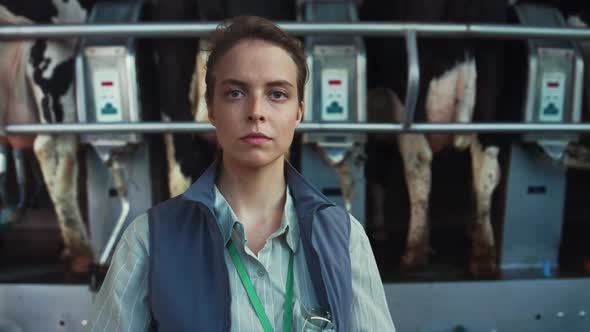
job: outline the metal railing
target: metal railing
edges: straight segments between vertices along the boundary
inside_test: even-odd
[[[417,37],[483,38],[504,39],[553,39],[590,40],[590,29],[580,28],[549,28],[514,25],[468,24],[370,23],[306,23],[278,22],[279,26],[291,34],[298,35],[347,34],[369,36],[403,36],[406,40],[406,49],[408,56],[408,87],[406,93],[406,113],[403,124],[372,123],[358,123],[354,124],[334,123],[302,123],[297,132],[389,132],[393,133],[426,132],[487,132],[510,133],[539,132],[558,133],[590,132],[590,124],[503,123],[447,123],[443,124],[421,123],[414,123],[414,114],[419,91],[419,71]],[[218,23],[152,23],[130,24],[58,24],[8,25],[0,26],[0,40],[49,38],[100,37],[108,36],[117,37],[193,37],[206,36],[217,27]],[[7,134],[105,133],[115,133],[210,132],[215,129],[209,124],[188,122],[160,123],[145,123],[47,124],[22,124],[4,126]]]
[[[570,124],[513,123],[415,123],[408,127],[400,123],[308,123],[304,122],[297,128],[295,132],[316,132],[357,133],[361,132],[374,133],[422,133],[445,132],[466,133],[473,132],[496,133],[523,133],[527,132],[540,133],[565,133],[590,132],[590,123]],[[71,134],[128,133],[132,132],[141,133],[165,133],[214,132],[214,127],[208,123],[184,122],[160,122],[154,123],[144,122],[142,123],[90,123],[30,124],[9,125],[5,127],[8,134]]]
[[[454,37],[458,38],[471,37],[479,38],[522,39],[536,38],[549,39],[590,39],[590,29],[578,28],[549,28],[515,25],[479,24],[441,24],[368,22],[358,23],[306,23],[278,22],[277,24],[286,31],[295,35],[322,35],[326,34],[339,35],[388,36],[403,36],[411,30],[421,37]],[[130,24],[52,24],[8,25],[0,26],[0,40],[5,39],[67,38],[80,37],[102,37],[106,36],[117,37],[193,37],[206,36],[217,27],[218,23],[152,23]]]

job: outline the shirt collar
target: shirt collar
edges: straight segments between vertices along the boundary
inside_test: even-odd
[[[302,222],[308,219],[311,213],[319,207],[323,205],[333,206],[334,204],[324,195],[312,185],[287,161],[285,163],[285,171],[286,181],[294,202],[294,212],[298,217],[297,219]],[[215,197],[214,190],[215,179],[220,162],[216,159],[212,164],[182,195],[183,199],[202,203],[206,207],[214,214],[213,210]]]
[[[235,213],[225,198],[216,185],[214,185],[214,210],[218,224],[222,234],[225,246],[232,236],[232,231],[236,232],[240,239],[245,240],[244,231]],[[287,185],[287,192],[281,224],[276,233],[280,234],[285,233],[286,237],[286,241],[291,250],[295,253],[299,245],[299,228],[297,214],[289,188]]]

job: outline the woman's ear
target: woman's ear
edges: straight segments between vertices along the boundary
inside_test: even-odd
[[[299,104],[297,111],[296,125],[298,126],[301,122],[303,120],[304,110],[304,103],[302,100]]]
[[[213,105],[207,100],[206,102],[208,119],[210,123],[214,126],[215,126],[215,118],[213,110]]]

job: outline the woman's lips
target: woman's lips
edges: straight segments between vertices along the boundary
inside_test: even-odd
[[[265,135],[261,134],[251,134],[241,138],[243,139],[241,140],[250,145],[254,145],[257,146],[262,145],[270,140],[270,138]]]

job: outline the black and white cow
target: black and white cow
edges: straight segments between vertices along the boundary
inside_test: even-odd
[[[24,102],[35,105],[20,108],[8,107],[0,108],[0,119],[10,123],[22,123],[38,121],[46,123],[76,121],[76,114],[73,89],[75,40],[38,40],[17,42],[0,41],[0,50],[25,50],[18,60],[26,66],[26,70],[19,73],[18,81],[11,77],[2,81],[6,94],[24,93]],[[74,258],[72,266],[74,270],[83,271],[93,256],[86,229],[78,203],[78,190],[77,186],[78,164],[76,159],[77,141],[75,135],[38,135],[34,141],[26,137],[0,138],[0,144],[26,150],[34,144],[34,150],[43,171],[43,177],[53,202],[68,255]],[[207,120],[202,116],[204,103],[198,98],[204,91],[204,71],[195,70],[196,59],[201,59],[201,68],[208,52],[199,52],[199,40],[195,38],[185,39],[167,38],[156,41],[156,52],[158,77],[159,111],[164,121],[182,121]],[[294,1],[275,2],[231,1],[214,2],[193,0],[162,0],[153,2],[154,8],[152,18],[158,21],[180,21],[219,20],[239,14],[253,14],[281,20],[293,20],[295,15]],[[175,134],[165,135],[168,175],[168,187],[171,197],[180,194],[196,179],[213,160],[216,148],[212,135]],[[75,23],[84,22],[95,0],[71,0],[14,1],[0,0],[0,4],[7,15],[7,23]],[[15,74],[10,62],[3,62],[0,69]],[[17,87],[14,81],[26,82]],[[19,215],[12,214],[10,219],[14,220]],[[2,171],[0,166],[0,187]],[[32,94],[26,93],[30,89]]]
[[[0,105],[0,124],[29,123],[39,121],[45,123],[76,122],[76,113],[74,95],[74,53],[77,40],[41,40],[30,41],[0,41],[1,62],[0,73],[1,87],[0,94],[6,102]],[[12,149],[17,166],[24,165],[23,157],[33,149],[43,172],[43,178],[53,203],[57,215],[65,246],[65,254],[73,259],[72,268],[81,273],[94,257],[78,202],[78,183],[77,136],[71,135],[7,136],[0,131],[0,166],[0,196],[2,207],[0,217],[6,222],[17,221],[26,205],[26,177],[20,176],[23,180],[19,189],[20,198],[15,207],[10,206],[5,184],[6,180],[6,158],[8,150]],[[159,87],[161,118],[172,121],[193,121],[189,96],[189,91],[197,48],[197,38],[190,40],[160,39],[157,44]],[[0,0],[0,24],[61,23],[84,23],[95,0],[62,0],[20,1]],[[176,135],[165,135],[168,160],[170,193],[174,196],[182,192],[200,174],[213,158],[214,146],[198,135],[182,134]],[[196,1],[160,1],[155,4],[154,19],[163,21],[197,20]],[[15,167],[18,172],[24,173],[24,167]]]
[[[7,123],[31,122],[37,119],[43,123],[76,122],[76,115],[74,93],[74,55],[76,40],[69,39],[51,40],[40,39],[32,41],[0,41],[1,47],[4,51],[19,55],[10,60],[5,58],[0,59],[2,74],[3,92],[11,101],[2,105],[0,117]],[[93,253],[78,202],[78,164],[76,158],[77,140],[75,135],[37,135],[33,140],[26,137],[5,137],[0,141],[6,151],[8,143],[15,150],[28,151],[34,143],[34,151],[41,167],[43,177],[56,212],[65,246],[64,255],[72,259],[72,270],[79,272],[85,271],[93,257]],[[52,23],[79,23],[85,21],[93,1],[83,0],[23,1],[0,0],[0,7],[5,16],[3,24]],[[22,209],[24,198],[18,203]],[[18,86],[14,85],[17,81],[22,83]],[[24,191],[21,185],[21,197]]]
[[[498,147],[489,144],[487,137],[470,134],[433,133],[429,134],[403,134],[398,136],[397,144],[401,153],[410,206],[410,222],[405,253],[402,259],[402,268],[411,269],[425,266],[428,262],[430,251],[428,217],[431,186],[431,163],[437,154],[450,149],[469,151],[472,165],[473,191],[476,203],[475,219],[471,225],[472,249],[469,269],[472,274],[479,276],[492,275],[497,272],[497,256],[490,215],[492,195],[501,178],[498,160]],[[502,50],[501,43],[460,38],[420,38],[418,42],[420,71],[420,92],[416,109],[415,122],[445,123],[478,121],[492,122],[497,109],[502,78]],[[361,19],[368,21],[389,21],[435,23],[506,23],[506,0],[402,0],[386,1],[366,0],[361,10]],[[405,95],[407,64],[404,40],[384,39],[368,40],[367,51],[368,81],[372,89],[368,95],[369,121],[382,121],[388,119],[398,122],[402,121],[405,111],[402,100],[398,97]],[[368,160],[367,181],[371,190],[373,209],[376,213],[374,222],[383,225],[385,216],[382,212],[386,195],[383,184],[387,170],[380,169],[381,162]],[[392,147],[382,138],[371,142],[368,149],[378,151],[379,158],[383,159],[382,154],[389,149],[393,153]]]

